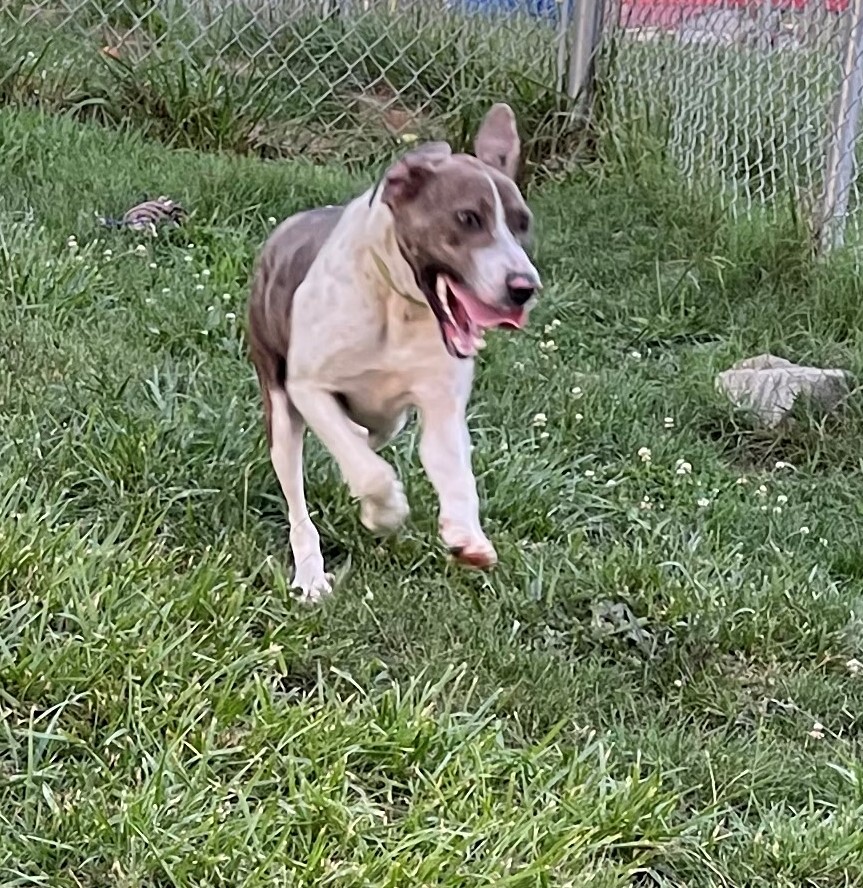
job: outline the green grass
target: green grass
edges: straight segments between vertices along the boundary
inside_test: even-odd
[[[449,565],[435,538],[436,503],[419,467],[413,426],[387,453],[405,481],[414,515],[398,540],[378,546],[366,534],[331,461],[312,438],[307,450],[308,496],[329,560],[343,576],[333,599],[315,610],[292,602],[285,513],[266,451],[254,374],[245,356],[244,309],[252,257],[276,219],[309,204],[343,200],[374,175],[168,149],[137,136],[28,112],[0,111],[0,621],[0,882],[5,886],[474,886],[853,886],[863,882],[862,678],[847,663],[863,657],[863,486],[860,451],[863,416],[855,400],[830,421],[809,417],[779,436],[760,436],[713,393],[713,374],[741,357],[767,349],[795,360],[863,369],[863,298],[851,264],[813,265],[792,225],[735,225],[660,169],[585,171],[567,183],[532,191],[546,292],[525,335],[495,335],[481,362],[470,418],[485,521],[502,563],[485,577]],[[194,212],[186,229],[149,241],[98,227],[94,213],[118,214],[143,194],[169,193]]]

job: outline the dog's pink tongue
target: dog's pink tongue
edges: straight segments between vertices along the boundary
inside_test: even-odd
[[[497,327],[505,327],[521,329],[525,326],[527,313],[523,308],[515,307],[510,309],[496,308],[490,306],[478,299],[471,291],[449,279],[447,280],[449,288],[464,309],[470,320],[475,326],[485,329]]]

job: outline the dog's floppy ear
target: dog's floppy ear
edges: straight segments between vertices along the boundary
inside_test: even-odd
[[[430,142],[419,146],[406,154],[390,167],[383,179],[381,201],[391,208],[396,204],[414,198],[443,161],[450,157],[453,151],[446,142]]]
[[[520,156],[520,142],[514,113],[506,103],[496,103],[487,113],[474,141],[475,154],[477,158],[513,179],[516,175]]]

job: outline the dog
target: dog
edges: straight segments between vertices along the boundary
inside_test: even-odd
[[[316,602],[332,591],[333,575],[325,570],[318,532],[309,515],[304,490],[303,437],[308,426],[333,456],[353,497],[359,499],[361,524],[377,535],[395,532],[409,515],[408,503],[394,469],[377,453],[404,428],[411,408],[417,409],[421,423],[420,460],[439,498],[439,533],[446,548],[464,565],[485,570],[497,562],[497,553],[481,527],[477,489],[471,466],[466,410],[473,382],[474,360],[490,327],[522,329],[543,285],[529,254],[534,219],[515,181],[520,155],[520,141],[512,108],[502,102],[491,107],[474,140],[474,155],[453,153],[447,142],[426,142],[396,160],[374,186],[344,205],[313,208],[288,217],[271,234],[256,259],[248,309],[249,352],[260,387],[271,461],[287,503],[295,587],[303,601]]]

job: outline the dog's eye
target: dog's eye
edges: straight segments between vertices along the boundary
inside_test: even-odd
[[[475,212],[471,210],[461,210],[456,213],[456,217],[460,225],[467,230],[480,230],[482,227],[482,221],[479,215]]]

